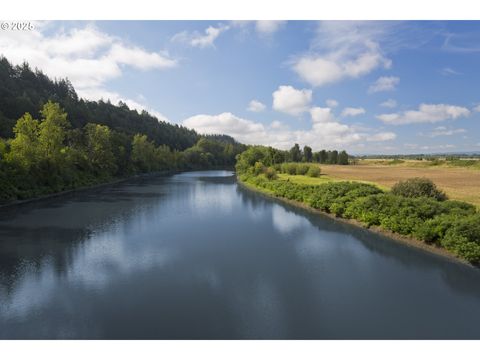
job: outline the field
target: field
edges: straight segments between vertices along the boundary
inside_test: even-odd
[[[352,180],[375,184],[384,189],[388,189],[394,184],[399,181],[414,177],[425,177],[431,179],[438,187],[446,192],[449,198],[468,202],[480,207],[480,171],[473,167],[448,166],[444,165],[433,166],[420,161],[410,160],[397,164],[387,165],[387,162],[366,160],[361,162],[357,165],[342,166],[340,165],[320,165],[322,174],[319,178],[310,178],[306,176],[293,176],[284,174],[280,174],[280,178],[285,179],[290,178],[290,181],[312,184],[324,183],[329,181]]]

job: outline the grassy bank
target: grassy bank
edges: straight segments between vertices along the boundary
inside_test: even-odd
[[[456,200],[445,200],[444,194],[435,188],[430,189],[432,193],[416,194],[416,189],[409,188],[408,184],[399,187],[393,192],[368,183],[341,181],[337,181],[321,176],[308,178],[304,176],[283,173],[277,174],[274,167],[262,163],[262,149],[249,149],[247,154],[240,155],[237,160],[237,176],[241,182],[266,194],[298,203],[302,205],[331,215],[341,219],[353,220],[366,227],[372,227],[413,239],[432,248],[443,249],[455,256],[476,265],[480,264],[480,215],[474,205]]]

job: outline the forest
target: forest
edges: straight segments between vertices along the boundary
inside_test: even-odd
[[[4,203],[106,182],[148,172],[217,168],[233,168],[236,155],[245,150],[246,146],[225,135],[199,135],[193,130],[161,121],[144,111],[140,114],[123,103],[116,105],[102,101],[96,102],[79,99],[73,87],[68,80],[51,80],[39,70],[32,71],[27,63],[14,67],[4,58],[0,58],[0,202]]]

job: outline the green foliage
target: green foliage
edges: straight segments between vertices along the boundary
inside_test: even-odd
[[[86,142],[86,152],[89,160],[93,168],[97,171],[99,175],[106,175],[113,174],[117,171],[117,166],[112,148],[113,148],[111,132],[107,126],[90,123],[84,127]]]
[[[274,180],[278,178],[277,173],[273,167],[268,167],[264,169],[264,174],[266,178],[270,180]]]
[[[266,168],[263,164],[262,153],[268,159],[268,152],[259,147],[255,151],[247,150],[248,154],[243,153],[238,156],[238,162],[243,162],[255,152],[255,163],[238,172],[239,179],[245,182],[275,196],[304,203],[312,207],[340,217],[357,220],[368,226],[377,226],[396,233],[414,237],[418,240],[437,245],[474,264],[480,264],[480,215],[473,205],[458,201],[445,200],[433,183],[424,179],[409,181],[397,187],[395,192],[385,192],[373,185],[355,182],[332,182],[316,185],[307,185],[278,179],[272,175],[267,175],[268,170],[275,171],[272,167]],[[284,163],[275,167],[279,171],[292,175],[304,172],[303,167],[307,167],[307,174],[314,169],[320,169],[315,165]]]
[[[82,129],[71,129],[67,116],[58,103],[47,102],[41,112],[43,118],[41,122],[34,120],[28,112],[18,120],[14,128],[15,138],[8,141],[0,140],[0,202],[22,199],[108,181],[113,178],[154,171],[223,167],[231,165],[236,155],[245,149],[244,145],[229,141],[227,137],[200,138],[196,144],[184,151],[172,150],[166,145],[157,146],[144,134],[137,134],[132,137],[124,133],[112,130],[106,125],[89,123]],[[269,170],[265,175],[275,179],[276,174]]]
[[[34,120],[29,113],[25,113],[17,122],[13,130],[16,137],[10,141],[10,152],[6,154],[6,148],[4,149],[7,159],[16,163],[26,168],[30,168],[38,159],[38,146],[39,124],[38,120]]]
[[[308,172],[309,168],[309,165],[305,164],[298,164],[296,167],[296,174],[299,175],[304,175]]]
[[[319,177],[321,172],[320,167],[319,167],[315,165],[310,165],[306,175],[310,177]]]
[[[431,180],[424,178],[413,178],[404,181],[400,181],[392,187],[391,192],[396,195],[400,195],[406,197],[428,197],[433,198],[440,201],[446,200],[447,198],[446,194],[437,188],[435,184]]]

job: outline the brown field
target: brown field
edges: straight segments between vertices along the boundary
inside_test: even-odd
[[[378,184],[382,187],[389,188],[398,181],[414,177],[425,177],[430,179],[441,189],[445,191],[449,198],[469,202],[480,208],[480,171],[466,168],[440,167],[418,167],[405,165],[401,166],[377,165],[351,165],[347,166],[335,165],[321,165],[322,174],[334,179],[367,181]]]

